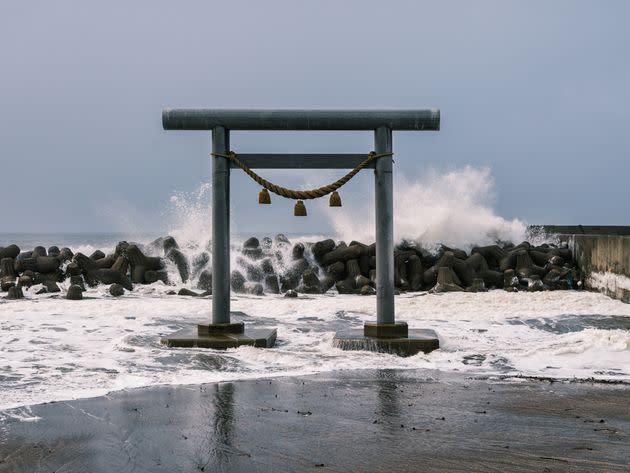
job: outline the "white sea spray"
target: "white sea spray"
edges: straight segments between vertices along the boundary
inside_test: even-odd
[[[527,228],[525,222],[518,219],[506,219],[497,215],[493,209],[494,199],[494,183],[489,169],[466,166],[464,168],[448,172],[440,173],[433,171],[427,172],[422,179],[411,181],[402,176],[396,175],[395,179],[394,208],[394,234],[396,241],[407,240],[417,241],[426,247],[433,247],[440,243],[455,247],[468,248],[474,245],[492,244],[498,241],[508,241],[519,242],[527,238]],[[331,209],[326,212],[332,222],[337,236],[342,239],[370,241],[374,241],[374,204],[372,198],[360,204],[346,206],[339,209]],[[361,225],[357,225],[356,215],[361,215],[366,220]]]
[[[623,289],[630,290],[630,278],[624,275],[610,272],[591,272],[588,277],[587,286],[594,288],[594,289],[607,290],[614,293],[619,289]]]

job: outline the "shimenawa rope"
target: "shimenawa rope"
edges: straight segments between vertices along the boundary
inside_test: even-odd
[[[391,152],[378,154],[373,151],[367,154],[367,158],[350,171],[345,175],[333,183],[315,189],[298,191],[286,188],[272,183],[259,175],[239,160],[234,152],[231,151],[227,154],[215,153],[211,153],[211,156],[227,158],[246,173],[257,183],[275,194],[286,198],[299,200],[314,199],[322,197],[335,191],[344,185],[358,173],[373,161],[381,157],[394,155]]]

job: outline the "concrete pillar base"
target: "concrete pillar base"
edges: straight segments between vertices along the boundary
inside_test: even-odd
[[[337,332],[333,340],[333,346],[345,350],[360,350],[394,354],[401,356],[412,356],[420,352],[428,353],[439,348],[439,340],[435,331],[428,329],[408,329],[406,323],[400,322],[393,324],[365,324],[364,330],[358,329]]]
[[[161,343],[171,347],[194,347],[199,348],[222,349],[234,348],[239,346],[246,345],[262,348],[269,348],[274,346],[277,335],[276,329],[246,329],[243,323],[241,323],[198,324],[196,328],[186,328],[173,333],[161,339]],[[239,315],[245,315],[240,312]]]
[[[390,337],[399,338],[408,336],[408,326],[406,322],[398,322],[389,324],[369,323],[364,323],[364,335],[367,337]]]
[[[221,323],[217,324],[213,323],[203,324],[198,324],[197,329],[198,335],[203,336],[208,336],[218,334],[243,334],[245,330],[244,323],[240,322],[241,323]]]

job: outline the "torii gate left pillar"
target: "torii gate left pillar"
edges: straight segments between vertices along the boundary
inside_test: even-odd
[[[212,203],[213,207],[212,218],[212,254],[213,276],[212,324],[230,324],[230,207],[229,203],[230,197],[230,168],[228,159],[217,156],[212,161]],[[225,155],[230,151],[229,140],[229,131],[224,127],[218,126],[212,129],[212,153]]]
[[[440,115],[438,110],[239,110],[185,109],[163,111],[163,125],[165,129],[190,130],[212,130],[213,169],[212,178],[213,189],[212,244],[213,285],[212,324],[198,324],[197,330],[183,330],[163,339],[164,343],[173,346],[195,346],[213,348],[227,348],[246,344],[261,347],[273,347],[276,337],[276,329],[244,330],[243,323],[231,323],[230,300],[230,231],[229,227],[230,161],[222,156],[230,151],[229,130],[374,130],[374,151],[379,154],[392,153],[392,130],[439,130]],[[377,317],[376,323],[366,323],[364,329],[337,333],[333,345],[345,349],[366,349],[409,355],[438,348],[439,344],[435,333],[430,330],[408,330],[406,322],[395,322],[394,292],[393,197],[392,157],[388,155],[378,159],[368,167],[374,167],[375,179],[376,225]],[[367,153],[359,154],[239,154],[239,159],[251,168],[328,168],[352,168],[365,159]]]

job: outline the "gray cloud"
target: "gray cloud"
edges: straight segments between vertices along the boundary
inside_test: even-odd
[[[421,177],[429,169],[452,169],[468,165],[490,167],[496,182],[497,210],[502,216],[523,218],[530,222],[624,224],[630,190],[627,186],[630,112],[630,64],[627,60],[629,3],[621,1],[599,2],[557,1],[553,2],[463,1],[436,2],[296,1],[232,2],[4,2],[0,24],[1,78],[0,149],[3,205],[1,231],[127,230],[132,221],[143,229],[164,230],[164,213],[173,191],[191,191],[209,178],[209,136],[198,132],[166,132],[161,129],[161,108],[169,106],[256,107],[439,107],[442,111],[442,130],[438,133],[399,133],[395,136],[396,172]],[[288,231],[324,231],[327,224],[316,205],[307,222],[292,219],[289,201],[261,211],[255,203],[258,189],[239,173],[233,173],[233,202],[236,228],[246,232],[271,226]],[[234,133],[233,148],[243,151],[370,151],[372,144],[370,134]],[[371,176],[366,172],[343,195],[349,200],[371,199]],[[299,186],[305,182],[297,173],[274,173],[284,184]]]

